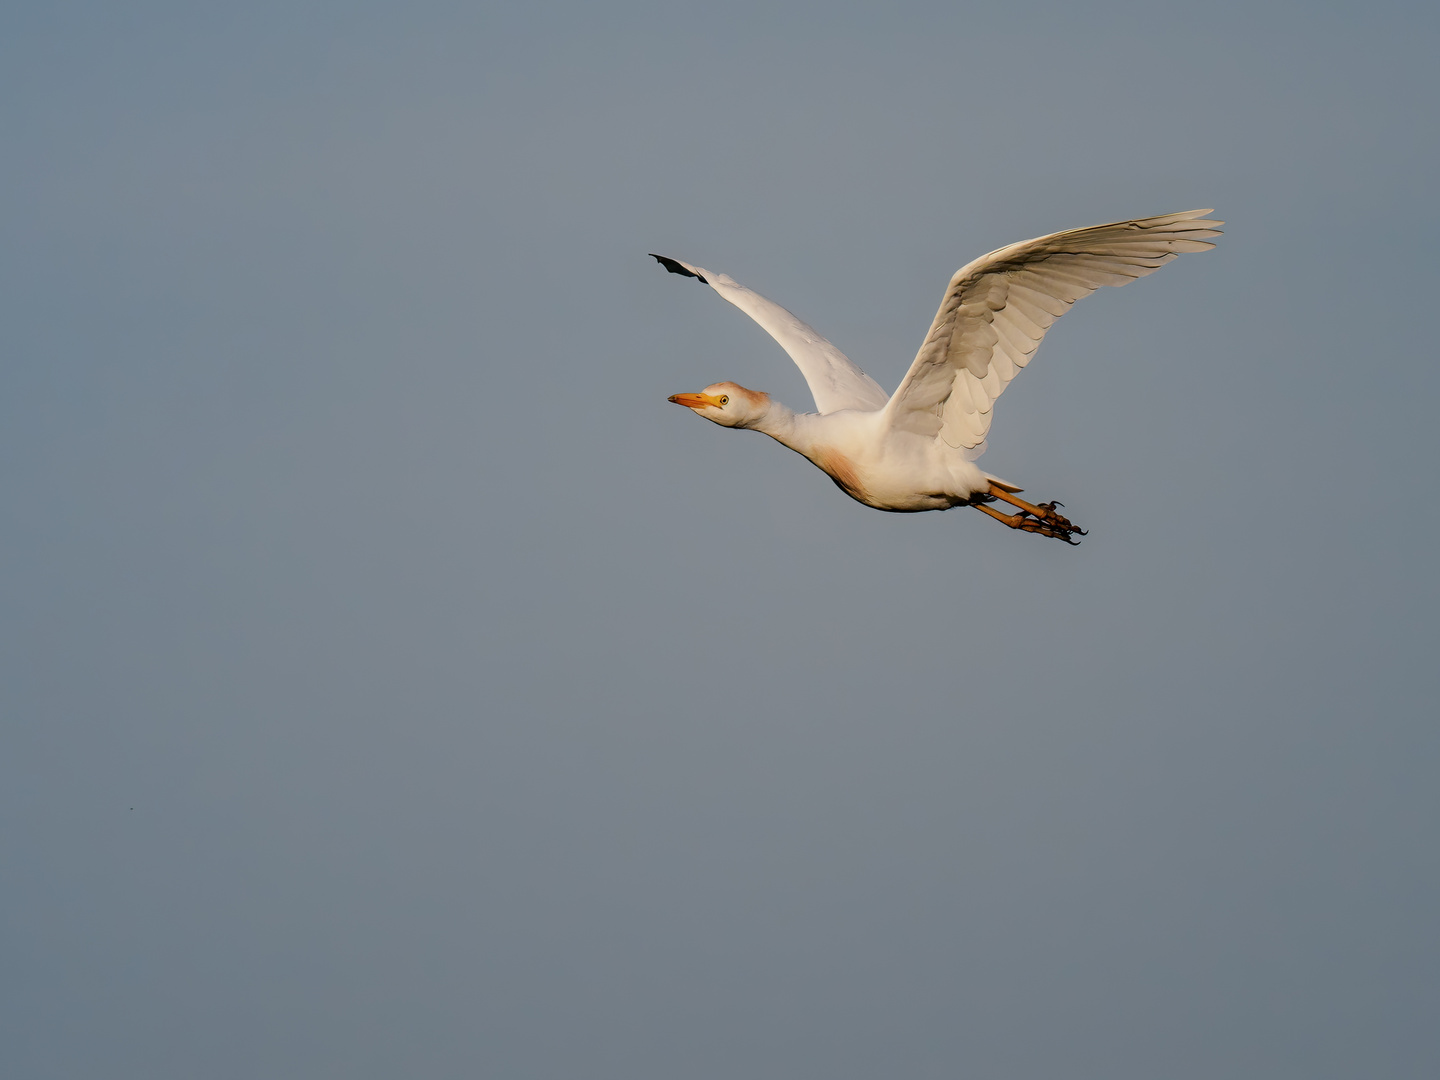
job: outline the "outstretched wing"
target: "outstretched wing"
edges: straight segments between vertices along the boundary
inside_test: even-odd
[[[783,307],[744,287],[726,275],[719,274],[666,257],[652,254],[670,272],[695,278],[709,285],[725,299],[747,314],[774,338],[796,363],[809,386],[818,411],[823,414],[848,409],[875,411],[885,407],[888,396],[877,383],[826,339]]]
[[[1075,302],[1104,285],[1121,286],[1150,273],[1181,253],[1210,250],[1220,221],[1204,218],[1211,210],[1192,211],[1064,231],[1001,248],[961,268],[951,280],[926,340],[888,406],[890,423],[897,429],[940,438],[972,459],[983,453],[994,403],[1017,372],[1029,362],[1050,326]]]

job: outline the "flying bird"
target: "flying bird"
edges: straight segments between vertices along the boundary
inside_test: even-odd
[[[794,314],[726,276],[666,256],[653,255],[669,272],[698,279],[755,320],[795,361],[810,388],[817,413],[797,413],[764,393],[726,381],[668,398],[718,425],[760,431],[809,459],[856,501],[886,512],[918,512],[970,505],[1010,527],[1074,543],[1086,533],[1058,512],[1059,502],[1033,504],[1017,497],[1023,489],[981,470],[974,462],[984,452],[995,400],[1033,356],[1049,327],[1076,302],[1104,285],[1121,286],[1149,274],[1182,253],[1209,250],[1223,222],[1206,217],[1212,210],[1196,210],[1058,232],[998,249],[962,267],[951,279],[923,344],[895,393],[889,396],[869,375]],[[997,501],[1015,509],[1007,515],[991,505]]]

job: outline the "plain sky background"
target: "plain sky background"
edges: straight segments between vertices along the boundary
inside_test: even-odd
[[[464,1077],[598,1080],[772,1078],[1425,1078],[1440,1074],[1440,843],[1435,301],[1440,230],[1440,16],[1433,4],[686,4],[260,3],[10,3],[0,15],[0,1073],[15,1080]],[[985,467],[1065,506],[1092,533],[1079,549],[1005,529],[974,511],[886,516],[853,503],[801,458],[762,437],[706,425],[664,399],[728,377],[809,409],[799,372],[743,314],[645,257],[652,250],[722,270],[795,310],[891,388],[907,368],[954,268],[995,246],[1063,228],[1201,206],[1229,222],[1219,248],[1077,305],[999,404]]]

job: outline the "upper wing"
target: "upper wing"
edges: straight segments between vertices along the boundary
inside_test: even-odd
[[[1220,220],[1203,219],[1211,210],[1192,211],[1064,231],[1001,248],[963,267],[952,277],[928,336],[888,406],[890,422],[897,429],[938,437],[973,458],[983,453],[995,400],[1035,352],[1049,327],[1076,301],[1103,285],[1120,286],[1154,271],[1180,253],[1202,251],[1215,247],[1205,239],[1219,235]]]
[[[796,363],[810,388],[818,411],[823,414],[847,409],[878,410],[886,405],[888,396],[876,382],[828,341],[786,309],[742,286],[726,275],[718,274],[664,256],[652,255],[670,272],[693,277],[715,289],[722,297],[746,313],[775,339]]]

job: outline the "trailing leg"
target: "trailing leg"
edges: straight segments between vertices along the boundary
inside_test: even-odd
[[[1086,535],[1086,531],[1077,527],[1055,509],[1059,503],[1030,504],[992,484],[986,501],[999,499],[1019,508],[1017,512],[1008,516],[978,501],[972,504],[984,513],[1012,528],[1061,539],[1074,546],[1080,542],[1073,537]]]

